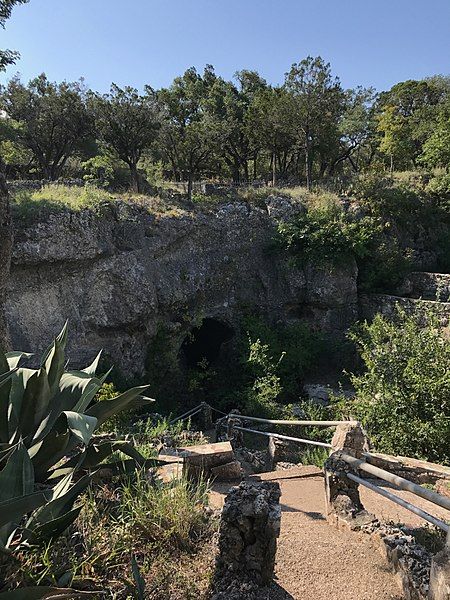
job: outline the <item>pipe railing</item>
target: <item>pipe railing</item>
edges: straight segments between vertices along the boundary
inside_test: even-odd
[[[234,425],[232,428],[240,431],[264,436],[268,437],[273,438],[296,442],[305,444],[318,446],[328,448],[332,448],[331,444],[326,443],[313,440],[304,439],[268,432],[264,432],[257,430],[242,427]]]
[[[395,475],[385,470],[370,464],[364,460],[358,459],[341,451],[336,453],[336,458],[341,459],[354,468],[367,473],[387,482],[399,490],[407,491],[445,509],[450,511],[450,499],[446,497],[403,478]],[[430,514],[422,509],[374,483],[367,480],[352,473],[347,473],[346,476],[352,481],[361,485],[399,505],[441,529],[447,533],[447,538],[446,543],[450,549],[450,526],[444,521]]]
[[[271,424],[280,425],[290,425],[313,426],[336,427],[342,424],[356,424],[356,421],[324,421],[302,420],[282,420],[266,419],[231,413],[228,415],[228,419],[233,418],[239,419],[245,421],[251,421]]]

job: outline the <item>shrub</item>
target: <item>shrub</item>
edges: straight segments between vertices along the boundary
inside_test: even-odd
[[[344,264],[353,258],[363,258],[368,255],[372,248],[375,236],[380,230],[380,226],[377,220],[371,217],[363,216],[356,217],[339,206],[330,204],[323,207],[312,208],[298,216],[290,222],[281,222],[278,227],[278,234],[281,247],[287,249],[297,262],[301,264],[310,260],[321,263],[326,262],[333,264]]]
[[[357,396],[353,399],[340,398],[336,406],[341,415],[350,415],[363,423],[378,450],[435,461],[449,462],[450,458],[450,344],[443,331],[438,319],[433,313],[420,311],[412,315],[407,315],[403,309],[397,308],[395,318],[390,320],[378,314],[371,324],[365,323],[351,331],[350,337],[356,344],[366,368],[364,374],[351,376]]]

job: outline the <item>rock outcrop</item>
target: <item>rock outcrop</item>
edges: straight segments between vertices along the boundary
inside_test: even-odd
[[[266,203],[258,206],[242,202],[227,203],[208,210],[178,208],[159,213],[148,207],[119,200],[102,204],[95,210],[56,212],[31,225],[16,225],[11,274],[6,313],[14,349],[43,350],[68,318],[71,331],[69,353],[72,366],[83,366],[103,347],[106,357],[129,376],[141,376],[145,373],[149,346],[162,327],[169,333],[173,346],[178,349],[191,329],[207,318],[216,320],[234,329],[244,309],[258,313],[276,323],[304,318],[323,331],[343,332],[357,315],[356,265],[335,269],[309,265],[303,269],[291,265],[286,256],[269,250],[278,220],[288,218],[303,207],[286,199],[271,197]]]

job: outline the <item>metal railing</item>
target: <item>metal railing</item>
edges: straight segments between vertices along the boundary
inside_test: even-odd
[[[446,497],[369,463],[362,459],[356,458],[343,451],[338,451],[334,454],[353,468],[364,472],[388,483],[398,490],[407,491],[440,507],[450,511],[450,498]],[[354,482],[365,487],[413,513],[447,533],[447,539],[446,543],[450,549],[450,525],[441,519],[432,515],[419,507],[383,488],[353,473],[346,473],[347,477]],[[228,414],[229,419],[277,425],[288,425],[336,427],[343,424],[357,425],[357,421],[317,421],[295,420],[282,420],[266,419],[237,414]],[[247,433],[333,449],[332,444],[283,435],[239,426],[232,423],[230,428]],[[369,458],[373,455],[365,451],[362,456]]]
[[[395,489],[409,492],[449,511],[450,511],[450,499],[444,496],[410,481],[371,464],[342,452],[336,452],[337,458],[341,459],[353,468],[367,473],[392,485]],[[409,502],[376,484],[369,481],[352,473],[346,473],[346,476],[352,481],[365,487],[399,505],[422,518],[447,533],[447,539],[446,543],[450,548],[450,527],[448,523],[434,516],[417,506]],[[370,453],[365,453],[366,456],[370,456]]]
[[[232,413],[228,415],[228,420],[233,419],[243,421],[247,421],[277,425],[302,426],[313,426],[336,427],[342,424],[351,423],[349,424],[357,423],[352,421],[324,421],[302,420],[285,420],[267,419]],[[303,444],[312,445],[331,449],[332,445],[328,443],[279,434],[271,432],[266,432],[232,424],[232,428],[243,432],[282,440],[291,441]]]

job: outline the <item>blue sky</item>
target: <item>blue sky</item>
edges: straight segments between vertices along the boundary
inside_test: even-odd
[[[20,50],[22,57],[18,64],[0,77],[0,83],[18,71],[25,80],[45,71],[51,80],[86,78],[87,86],[106,92],[112,80],[120,85],[128,84],[141,88],[147,83],[156,88],[168,85],[173,78],[192,65],[200,69],[207,63],[213,64],[220,75],[230,79],[235,71],[243,68],[256,69],[271,83],[280,83],[291,64],[309,55],[320,55],[332,64],[333,72],[340,77],[344,86],[373,85],[378,89],[386,89],[398,81],[438,74],[450,74],[450,0],[126,0],[31,0],[29,4],[17,7],[5,31],[0,31],[0,47]]]

